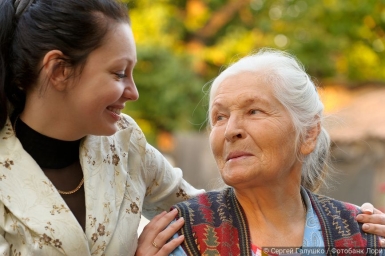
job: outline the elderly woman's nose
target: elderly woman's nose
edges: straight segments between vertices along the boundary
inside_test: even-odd
[[[229,141],[232,141],[246,137],[245,136],[245,132],[242,126],[242,121],[236,118],[234,118],[230,117],[227,124],[225,132],[225,139]]]

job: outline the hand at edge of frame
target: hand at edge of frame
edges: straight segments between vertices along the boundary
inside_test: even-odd
[[[374,207],[372,204],[368,203],[364,203],[360,208],[363,212],[363,214],[360,214],[356,216],[356,221],[364,223],[362,227],[365,232],[377,235],[383,237],[380,239],[381,245],[381,247],[385,247],[385,213],[382,212]]]

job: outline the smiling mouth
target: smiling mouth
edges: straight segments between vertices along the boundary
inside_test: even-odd
[[[240,156],[234,157],[227,159],[227,161],[236,160],[247,156],[245,155]]]
[[[227,157],[226,162],[228,161],[235,160],[242,158],[245,158],[251,156],[251,154],[246,154],[246,153],[244,154],[231,154]]]
[[[107,107],[107,111],[108,110],[118,115],[120,115],[121,111],[121,109],[109,107]]]

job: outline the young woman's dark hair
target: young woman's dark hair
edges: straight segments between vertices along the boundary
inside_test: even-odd
[[[52,50],[60,50],[65,56],[61,63],[69,66],[76,70],[81,70],[88,56],[92,51],[100,46],[109,27],[118,22],[129,22],[126,7],[121,3],[108,0],[1,0],[0,5],[0,130],[4,127],[7,117],[13,113],[21,113],[25,104],[25,92],[31,88],[37,79],[41,68],[39,64],[46,53]]]

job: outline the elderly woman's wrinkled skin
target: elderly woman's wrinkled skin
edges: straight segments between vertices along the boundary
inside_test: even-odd
[[[299,185],[301,169],[297,156],[287,152],[296,152],[295,133],[289,113],[284,107],[274,96],[271,88],[262,81],[258,84],[255,83],[255,74],[246,72],[228,78],[221,84],[215,93],[212,104],[211,112],[212,128],[210,136],[210,144],[217,164],[225,183],[231,186],[242,184],[242,188],[278,185],[276,181],[284,181],[288,179],[296,179]]]

